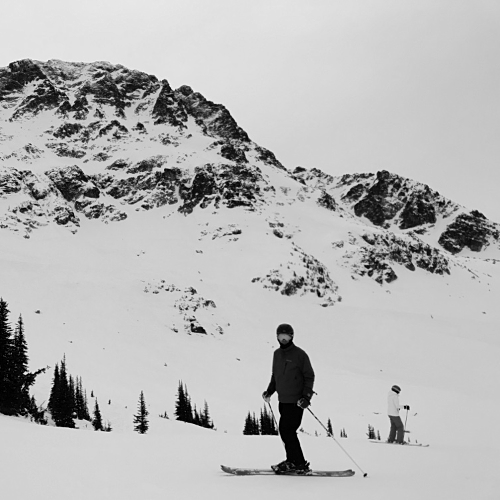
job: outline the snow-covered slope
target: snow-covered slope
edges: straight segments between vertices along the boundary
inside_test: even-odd
[[[173,91],[166,81],[106,63],[20,62],[0,71],[0,257],[1,295],[8,301],[13,320],[23,314],[32,369],[55,365],[65,354],[69,373],[82,377],[84,387],[98,399],[104,419],[111,422],[114,433],[91,435],[97,453],[111,443],[133,462],[132,423],[140,391],[144,392],[151,418],[151,441],[145,436],[143,453],[165,459],[178,497],[192,498],[176,479],[189,457],[183,446],[223,450],[211,459],[208,451],[195,461],[207,488],[220,488],[222,498],[235,496],[234,477],[221,484],[217,467],[226,456],[232,465],[265,466],[281,458],[280,444],[270,438],[240,438],[247,411],[259,412],[269,377],[276,325],[287,321],[295,327],[297,344],[309,353],[317,376],[312,410],[324,421],[331,418],[336,434],[345,427],[349,438],[342,441],[371,474],[375,470],[378,498],[398,498],[415,471],[434,476],[427,489],[419,480],[414,498],[432,497],[431,485],[452,498],[468,498],[474,489],[489,495],[495,483],[478,484],[494,473],[488,468],[463,477],[480,455],[492,458],[500,448],[495,436],[478,432],[484,422],[500,411],[499,327],[500,257],[497,225],[413,181],[388,173],[331,178],[315,170],[286,170],[270,152],[252,142],[223,106],[212,103],[185,86]],[[386,437],[385,394],[394,382],[403,387],[402,402],[412,405],[408,420],[412,440],[432,443],[432,449],[397,449],[368,444],[365,434],[370,423]],[[179,379],[186,383],[193,402],[200,408],[206,399],[218,432],[212,433],[157,417],[166,411],[172,418]],[[321,428],[307,412],[303,421],[309,457],[314,468],[351,467],[349,460],[334,444],[312,436]],[[0,426],[16,436],[25,435],[43,448],[62,434],[66,445],[82,446],[76,431],[32,428],[3,417]],[[159,498],[165,482],[143,467],[136,477],[144,484],[154,484],[148,498]],[[39,377],[33,391],[40,405],[48,399],[53,369]],[[374,484],[349,489],[342,483],[345,498],[365,498]],[[453,484],[453,467],[460,456],[468,467],[457,468],[461,480]],[[309,491],[308,479],[300,480],[299,492]],[[257,486],[266,495],[269,478]],[[321,484],[318,499],[332,488]],[[103,454],[118,467],[123,462]],[[436,471],[448,463],[442,478]]]

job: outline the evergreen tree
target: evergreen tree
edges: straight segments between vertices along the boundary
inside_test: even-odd
[[[12,378],[12,353],[13,347],[12,330],[9,321],[9,313],[8,304],[0,297],[0,413],[9,414],[15,414]]]
[[[88,405],[86,397],[86,393],[83,388],[81,376],[76,378],[75,393],[75,404],[76,418],[82,420],[91,420],[88,408]]]
[[[65,355],[61,361],[60,376],[60,409],[58,426],[63,427],[75,428],[74,419],[75,408],[74,395],[67,372]]]
[[[193,411],[192,423],[195,425],[201,426],[201,417],[197,410],[196,406],[195,404]]]
[[[334,436],[333,431],[332,423],[330,417],[327,422],[327,426],[328,436]]]
[[[193,413],[190,399],[187,390],[187,386],[183,385],[182,381],[179,381],[178,390],[178,394],[174,412],[176,419],[182,421],[190,423],[194,422],[193,421]]]
[[[54,369],[54,373],[53,380],[51,390],[47,407],[50,412],[55,423],[59,412],[60,402],[60,380],[59,367],[57,362]]]
[[[255,414],[251,415],[249,411],[248,414],[246,418],[243,433],[245,435],[259,435],[260,433],[259,425],[255,417]]]
[[[260,410],[260,417],[259,421],[260,427],[260,433],[263,435],[268,435],[269,431],[269,425],[268,427],[269,420],[266,407],[264,407],[264,408]]]
[[[94,412],[94,416],[92,421],[92,425],[93,425],[95,431],[100,431],[104,430],[103,425],[102,418],[99,407],[97,397],[95,401]]]
[[[369,424],[368,427],[368,431],[367,433],[368,439],[376,439],[375,431],[374,427]]]
[[[24,326],[22,316],[20,316],[16,325],[12,347],[11,370],[11,378],[13,394],[13,406],[16,413],[21,414],[26,414],[30,404],[29,388],[34,381],[30,383],[30,379],[28,369],[28,349],[24,334]]]
[[[52,388],[48,406],[56,426],[62,427],[75,428],[74,419],[76,415],[75,408],[75,395],[67,375],[66,365],[66,361],[64,356],[59,369],[57,363],[55,368]]]
[[[255,435],[259,435],[261,432],[259,420],[256,417],[255,413],[253,413],[252,416],[253,423],[254,429],[254,433]]]
[[[267,410],[268,409],[264,406],[260,413],[260,433],[263,435],[274,435],[277,433],[273,417]]]
[[[147,417],[149,413],[147,410],[143,392],[141,391],[139,400],[138,409],[138,414],[134,416],[134,430],[141,434],[145,434],[149,427],[149,425]]]
[[[205,399],[204,404],[204,408],[202,413],[201,414],[201,426],[206,428],[213,429],[214,429],[214,424],[211,419],[209,412],[209,409],[208,404]]]

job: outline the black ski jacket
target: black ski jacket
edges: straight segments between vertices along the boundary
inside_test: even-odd
[[[267,391],[270,397],[274,392],[278,392],[278,400],[282,403],[296,403],[300,398],[304,397],[310,400],[313,394],[314,377],[315,377],[311,363],[306,352],[292,343],[289,347],[276,349],[273,356],[272,373],[271,379]]]

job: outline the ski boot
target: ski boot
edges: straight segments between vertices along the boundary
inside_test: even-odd
[[[311,475],[312,473],[309,462],[304,462],[303,464],[297,465],[295,467],[294,473],[298,475]]]
[[[272,470],[277,474],[284,474],[292,472],[295,470],[295,466],[292,462],[285,460],[275,465],[271,466]]]

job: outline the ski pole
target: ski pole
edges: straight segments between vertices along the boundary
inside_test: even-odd
[[[279,431],[279,426],[274,415],[274,413],[271,406],[270,402],[267,402],[268,405],[274,422],[275,426],[279,436],[281,437]],[[284,443],[282,439],[281,438],[282,443],[286,450],[285,444]]]
[[[316,416],[309,407],[307,408],[312,415],[320,424],[323,427],[327,433],[327,435],[331,437],[344,452],[358,468],[362,473],[363,477],[367,477],[367,475],[355,461],[340,444],[335,438],[328,430],[325,426]]]
[[[276,429],[277,429],[279,435],[279,427],[278,425],[271,406],[270,402],[267,402],[268,405],[274,422],[275,424]]]
[[[407,407],[406,411],[405,426],[404,425],[405,429],[406,431],[406,425],[408,416],[408,412],[409,410]]]

